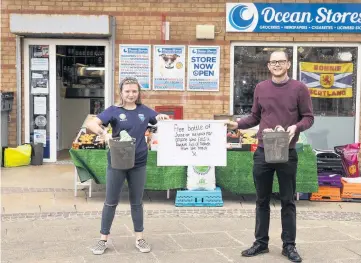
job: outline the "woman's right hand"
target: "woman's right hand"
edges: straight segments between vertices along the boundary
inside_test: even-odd
[[[106,144],[108,144],[110,139],[112,139],[112,134],[108,133],[104,136],[104,140]]]
[[[104,130],[104,133],[100,135],[100,138],[101,142],[106,142],[104,143],[108,144],[109,140],[110,139],[112,138],[112,134],[107,132],[108,131]]]

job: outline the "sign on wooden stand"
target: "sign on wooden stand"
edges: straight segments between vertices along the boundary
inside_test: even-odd
[[[167,120],[158,123],[158,141],[157,166],[227,166],[227,137],[226,139],[227,128],[223,120]]]

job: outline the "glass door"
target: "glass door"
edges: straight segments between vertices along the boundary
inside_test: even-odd
[[[109,41],[105,40],[57,39],[24,39],[24,95],[25,143],[44,143],[44,162],[56,162],[59,158],[59,154],[68,153],[76,136],[88,114],[95,114],[112,104],[113,87],[109,87],[109,67],[110,63],[109,52]]]
[[[25,143],[43,143],[44,149],[44,161],[55,162],[56,158],[56,140],[52,140],[56,135],[56,114],[55,110],[56,104],[56,85],[55,81],[56,71],[55,58],[56,54],[54,45],[50,45],[39,40],[38,42],[33,43],[30,41],[24,41],[24,78],[25,88],[24,92],[25,112]]]

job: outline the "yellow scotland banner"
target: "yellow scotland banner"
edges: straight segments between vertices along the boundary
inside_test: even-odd
[[[352,87],[353,67],[353,63],[343,63],[339,64],[331,63],[320,63],[304,62],[300,62],[300,80],[308,87],[310,91],[311,97],[328,98],[350,98],[353,96]]]

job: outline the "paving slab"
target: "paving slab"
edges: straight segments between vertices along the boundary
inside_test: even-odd
[[[174,234],[185,233],[189,233],[190,231],[186,226],[182,224],[182,220],[178,219],[167,219],[161,220],[153,218],[144,221],[144,226],[145,230],[149,235],[160,234]],[[133,225],[132,221],[130,221],[125,224],[127,225],[129,229],[133,229]]]
[[[196,249],[198,250],[192,250],[170,251],[159,251],[153,252],[160,263],[186,263],[184,262],[191,263],[199,263],[203,262],[212,263],[224,263],[229,262],[228,259],[223,256],[214,249],[200,249],[202,250]]]
[[[341,241],[356,240],[347,234],[345,234],[329,227],[315,227],[313,228],[301,228],[297,230],[297,238],[298,242],[306,242],[325,241]]]
[[[336,260],[340,260],[348,258],[357,258],[361,261],[361,257],[355,253],[341,246],[342,242],[321,242],[316,244],[314,243],[298,243],[297,248],[300,254],[304,260],[304,262],[333,262]]]
[[[354,225],[338,224],[340,225],[335,225],[330,228],[334,229],[355,239],[361,240],[361,227],[359,226]],[[360,249],[361,251],[361,248]]]
[[[174,240],[178,244],[184,249],[209,248],[227,247],[237,245],[242,245],[244,244],[233,238],[225,232],[214,232],[210,231],[209,233],[201,233],[187,234],[183,234],[171,235]]]
[[[341,259],[335,260],[335,263],[360,263],[360,258],[349,258],[345,259]]]
[[[96,255],[84,257],[85,262],[88,263],[107,263],[111,262],[132,263],[155,263],[159,262],[157,260],[152,253],[142,254],[131,254],[130,253],[126,254],[106,255],[96,256]]]
[[[329,245],[334,246],[341,246],[341,247],[354,253],[353,256],[354,257],[361,257],[361,240],[356,240],[358,241],[353,241],[337,242],[333,242]]]
[[[182,224],[193,233],[197,233],[213,231],[234,231],[245,230],[254,228],[254,219],[248,219],[230,218],[226,218],[222,219],[222,223],[218,222],[213,219],[209,218],[204,219],[200,218],[189,219],[185,218],[186,219],[182,219]]]

